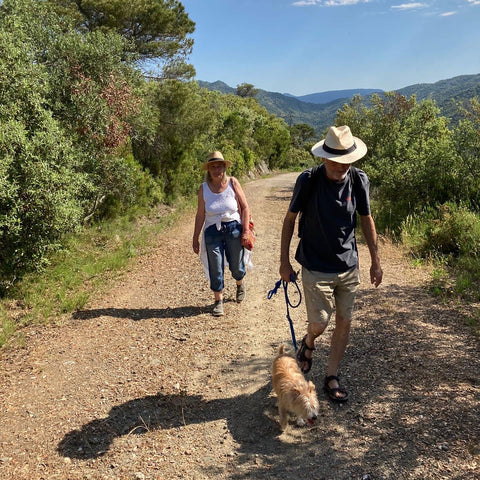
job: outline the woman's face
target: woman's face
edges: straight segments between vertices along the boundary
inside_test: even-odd
[[[222,180],[226,169],[225,166],[224,162],[220,161],[216,161],[208,164],[208,169],[210,176],[213,180]]]

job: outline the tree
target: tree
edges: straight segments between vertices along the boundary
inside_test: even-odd
[[[0,283],[10,275],[20,276],[27,270],[41,267],[51,251],[60,246],[63,235],[76,230],[103,202],[103,215],[114,207],[123,209],[138,202],[147,178],[132,158],[128,148],[131,117],[136,116],[139,103],[137,91],[141,76],[125,59],[125,40],[114,33],[91,32],[83,33],[73,30],[48,9],[46,3],[33,0],[5,0],[0,6],[0,165]]]
[[[76,22],[78,27],[90,31],[115,32],[129,41],[130,51],[138,55],[141,61],[152,61],[160,62],[163,69],[167,70],[167,76],[189,77],[195,74],[192,66],[186,67],[185,59],[191,52],[194,40],[188,37],[194,32],[195,24],[189,17],[180,1],[172,0],[48,0],[53,8],[64,13]]]
[[[374,95],[371,109],[366,108],[358,98],[338,112],[336,124],[353,125],[352,132],[367,143],[368,153],[358,164],[369,174],[376,208],[377,222],[381,228],[397,231],[408,216],[417,214],[429,207],[434,208],[448,200],[460,198],[461,193],[457,179],[461,161],[455,151],[451,133],[448,129],[446,119],[440,116],[434,101],[426,100],[418,104],[414,95],[410,99],[390,92],[383,98]]]
[[[202,95],[196,82],[182,82],[174,80],[159,82],[149,82],[145,87],[146,108],[144,112],[144,117],[137,122],[132,133],[132,143],[134,156],[155,178],[159,184],[166,202],[173,202],[177,196],[190,194],[197,189],[200,178],[200,173],[198,158],[202,158],[206,153],[204,145],[211,142],[219,120],[214,108],[209,102],[209,98]]]
[[[316,133],[314,128],[307,124],[296,124],[290,127],[290,132],[292,144],[293,148],[305,148],[306,144],[311,141],[316,137]]]
[[[258,89],[255,89],[253,84],[245,83],[243,83],[236,86],[236,95],[245,98],[249,97],[254,98],[258,93]]]
[[[464,201],[471,208],[478,212],[480,209],[480,164],[478,160],[480,157],[480,102],[477,96],[472,98],[467,106],[459,108],[459,114],[462,118],[454,129],[454,138],[457,152],[462,159],[462,172],[459,174],[458,181],[462,183],[462,189]]]

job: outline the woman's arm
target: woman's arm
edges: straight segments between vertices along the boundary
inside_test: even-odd
[[[199,236],[205,221],[205,202],[203,196],[203,185],[201,185],[198,192],[197,212],[196,212],[194,228],[193,239],[192,244],[193,250],[197,255],[200,250]]]
[[[241,218],[242,230],[242,244],[248,240],[249,225],[250,217],[250,213],[248,203],[246,197],[242,188],[239,181],[235,177],[231,177],[231,181],[235,192]]]

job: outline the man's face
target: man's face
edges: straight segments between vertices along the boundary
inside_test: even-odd
[[[327,178],[332,181],[337,182],[341,182],[345,179],[351,164],[343,164],[327,159],[322,159],[325,165]]]

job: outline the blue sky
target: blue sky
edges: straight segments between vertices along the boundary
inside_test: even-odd
[[[180,0],[196,27],[193,37],[195,44],[189,60],[195,67],[198,80],[212,81],[221,80],[233,87],[245,82],[268,91],[300,95],[331,90],[358,88],[376,88],[392,90],[418,83],[431,83],[459,75],[480,73],[480,0],[201,0]]]

